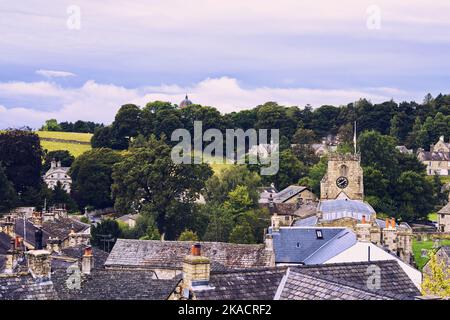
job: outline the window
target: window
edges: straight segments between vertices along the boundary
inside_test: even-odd
[[[300,242],[297,242],[296,245],[297,248],[300,248]]]
[[[319,239],[323,239],[323,235],[322,230],[316,230],[316,238]]]

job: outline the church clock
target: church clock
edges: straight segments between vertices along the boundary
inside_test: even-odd
[[[337,177],[336,183],[337,187],[341,189],[345,189],[348,186],[349,182],[347,178],[343,176],[342,176],[338,178]]]

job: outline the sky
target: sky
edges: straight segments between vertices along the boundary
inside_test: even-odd
[[[326,104],[343,105],[363,97],[377,103],[392,99],[398,101],[421,101],[426,94],[449,93],[450,69],[450,2],[446,0],[378,0],[307,1],[303,0],[158,0],[96,0],[32,0],[12,1],[0,0],[0,128],[27,126],[38,129],[46,119],[55,118],[60,121],[90,120],[107,124],[112,122],[119,107],[127,102],[144,106],[148,101],[163,100],[178,104],[187,93],[192,102],[215,107],[225,113],[254,107],[267,101],[275,101],[282,105],[303,107],[307,104],[317,107]]]

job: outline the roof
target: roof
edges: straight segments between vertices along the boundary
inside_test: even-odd
[[[281,227],[278,232],[274,232],[270,227],[269,232],[273,237],[273,246],[275,254],[275,260],[277,264],[311,264],[322,263],[335,256],[341,252],[352,246],[356,243],[356,236],[351,230],[344,228],[305,227]],[[318,238],[316,233],[319,229],[322,234],[322,238]]]
[[[84,253],[85,248],[90,247],[92,251],[94,262],[94,268],[98,269],[103,268],[109,253],[95,247],[88,246],[83,244],[81,244],[74,246],[65,248],[61,250],[61,253],[52,253],[52,268],[66,268],[73,264],[77,260],[81,266],[81,259]]]
[[[445,252],[448,257],[450,257],[450,246],[442,246],[440,249]]]
[[[293,185],[288,186],[288,187],[273,195],[274,202],[277,203],[282,203],[288,200],[297,195],[305,190],[309,190],[307,187],[303,186]]]
[[[421,153],[420,151],[419,157],[421,161],[450,161],[450,152],[430,152],[422,151]]]
[[[370,220],[370,216],[375,213],[375,211],[370,204],[364,202],[359,200],[341,199],[335,200],[321,200],[318,207],[318,211],[322,213],[322,220],[333,220],[347,217],[354,218],[358,220],[362,220],[363,214],[367,220]]]
[[[139,215],[137,214],[128,214],[121,216],[116,219],[122,221],[126,222],[128,220],[132,220],[136,221]]]
[[[297,220],[294,222],[294,226],[297,227],[311,227],[316,225],[318,221],[318,219],[316,215]]]
[[[61,240],[66,239],[73,228],[76,233],[84,231],[88,229],[90,225],[81,222],[75,219],[60,217],[62,218],[55,219],[55,221],[49,221],[43,222],[42,228],[43,234],[43,245],[45,246],[48,238],[50,237],[54,238],[57,237]],[[35,232],[38,227],[33,224],[30,220],[26,220],[26,241],[34,246],[35,246]],[[23,218],[16,218],[15,221],[15,233],[23,238]]]
[[[267,268],[269,269],[249,270],[245,270],[211,275],[209,283],[211,288],[206,289],[194,290],[195,297],[199,300],[272,300],[274,297],[280,282],[286,272],[286,268]]]
[[[66,284],[67,278],[67,271],[64,269],[57,269],[52,274],[52,280],[59,298],[65,300],[166,300],[175,288],[180,279],[163,280],[159,279],[153,279],[154,273],[147,270],[121,270],[93,269],[89,275],[82,274],[80,289],[69,289]]]
[[[20,274],[0,274],[0,300],[42,300],[57,299],[52,282],[50,281],[44,281],[44,282],[35,280],[30,274],[26,273]]]
[[[2,254],[0,254],[0,274],[2,270],[3,271],[6,265],[6,256]]]
[[[448,203],[447,204],[447,205],[442,208],[438,213],[441,214],[450,214],[450,202]]]
[[[237,271],[229,271],[225,273],[212,274],[208,286],[194,287],[193,292],[196,299],[201,300],[270,300],[274,299],[301,300],[329,300],[333,299],[342,300],[409,300],[421,294],[395,261],[378,261],[374,263],[347,263],[290,267],[279,267],[260,269],[253,269]],[[369,278],[368,268],[375,265],[380,268],[381,280],[379,288],[371,288],[367,285]]]
[[[183,99],[180,103],[180,108],[186,107],[192,105],[193,103],[188,99],[188,95],[186,95],[184,101]]]
[[[337,281],[310,276],[302,273],[301,270],[289,269],[289,272],[283,287],[280,290],[281,293],[278,299],[283,300],[390,300],[393,298],[377,293],[373,293],[366,290],[359,289]]]
[[[148,240],[118,239],[115,244],[105,264],[106,267],[110,267],[119,266],[123,267],[158,268],[181,270],[184,257],[189,254],[192,245],[197,242],[181,241],[164,241]],[[259,267],[265,267],[269,266],[271,256],[269,251],[263,245],[236,244],[216,242],[200,242],[202,246],[202,254],[210,258],[212,263],[211,267],[213,271]]]
[[[410,296],[417,296],[421,293],[408,276],[403,270],[397,261],[393,260],[386,260],[382,261],[374,261],[352,262],[302,266],[296,268],[301,268],[301,272],[310,276],[325,277],[344,281],[356,288],[367,287],[368,282],[373,273],[368,270],[374,266],[380,268],[380,290],[386,293]]]
[[[12,238],[10,236],[3,232],[0,232],[0,254],[6,254],[7,252],[11,247],[11,240]]]

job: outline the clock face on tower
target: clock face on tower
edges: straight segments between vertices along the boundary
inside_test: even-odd
[[[337,187],[341,189],[343,189],[347,187],[349,183],[348,179],[346,177],[340,176],[342,177],[337,178],[336,183]]]

